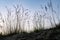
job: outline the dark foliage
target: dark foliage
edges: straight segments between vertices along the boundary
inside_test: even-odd
[[[0,40],[60,40],[60,23],[58,26],[57,24],[55,28],[54,28],[43,30],[37,30],[33,32],[29,33],[30,34],[23,32],[25,33],[17,34],[18,33],[8,35],[6,36],[1,36],[0,34]]]

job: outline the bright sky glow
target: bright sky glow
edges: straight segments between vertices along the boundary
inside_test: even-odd
[[[22,4],[24,8],[27,8],[32,11],[33,14],[35,10],[36,11],[41,10],[41,4],[44,8],[44,4],[45,5],[50,1],[48,0],[0,0],[0,11],[4,16],[6,14],[6,10],[5,6],[7,6],[9,8],[13,7],[13,5],[20,4],[18,5]],[[57,14],[60,13],[59,9],[60,10],[60,0],[52,0],[52,2],[54,10],[58,13],[55,15],[60,15],[60,14]],[[58,7],[59,5],[59,8]],[[48,10],[48,12],[49,12],[49,11]],[[42,14],[42,13],[41,12],[41,14]]]

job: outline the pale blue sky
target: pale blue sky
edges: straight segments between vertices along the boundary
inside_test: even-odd
[[[9,7],[16,4],[22,4],[24,7],[32,9],[39,9],[40,7],[40,5],[44,5],[50,0],[0,0],[0,7],[9,6]],[[54,7],[58,4],[60,7],[59,3],[60,5],[60,0],[52,0],[53,5]]]
[[[40,10],[41,11],[41,4],[44,8],[46,4],[47,6],[47,2],[48,4],[49,0],[0,0],[0,12],[4,15],[6,15],[7,11],[5,7],[6,5],[8,8],[12,8],[14,4],[15,5],[19,4],[17,5],[23,4],[21,5],[25,8],[27,8],[33,12],[31,14],[35,12],[33,11],[37,11]],[[60,4],[60,0],[52,0],[53,9],[57,12],[56,15],[60,15],[60,14],[57,13],[60,13]],[[46,23],[44,24],[48,25],[49,24],[50,25],[46,19]],[[51,14],[50,10],[49,9],[48,13]],[[59,7],[59,8],[57,7],[58,5]],[[58,10],[59,10],[59,11],[58,12]],[[42,14],[43,13],[41,13],[41,14]],[[32,16],[32,18],[33,18],[33,17]],[[45,20],[44,19],[44,21],[45,21]],[[57,21],[57,20],[56,19],[56,21]]]
[[[2,14],[6,14],[6,10],[5,6],[9,7],[7,8],[13,7],[13,5],[20,4],[18,5],[22,4],[24,8],[27,8],[31,10],[31,11],[40,10],[41,8],[41,4],[43,7],[50,1],[48,0],[0,0],[0,12],[2,12]],[[52,0],[53,7],[54,9],[57,13],[58,16],[58,7],[57,7],[59,4],[59,11],[60,9],[60,0]],[[60,11],[59,12],[60,14]]]

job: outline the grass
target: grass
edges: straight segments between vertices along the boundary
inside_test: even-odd
[[[4,36],[1,35],[0,38],[0,40],[4,40],[2,39],[8,40],[6,39],[10,40],[14,40],[12,39],[17,40],[37,40],[35,39],[40,40],[47,40],[45,39],[52,40],[50,39],[56,40],[54,39],[59,40],[60,38],[59,39],[60,31],[60,24],[58,24],[58,26],[57,24],[55,28],[54,28],[43,30],[35,30],[34,32],[28,33],[24,32],[20,34],[15,33]]]

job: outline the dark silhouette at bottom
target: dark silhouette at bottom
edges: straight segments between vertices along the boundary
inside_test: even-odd
[[[23,32],[25,33],[18,34],[16,33],[5,36],[0,35],[2,36],[0,36],[0,40],[60,40],[60,24],[58,24],[58,26],[57,24],[55,28],[54,28],[43,30],[35,30],[34,32],[28,33],[30,34]]]

